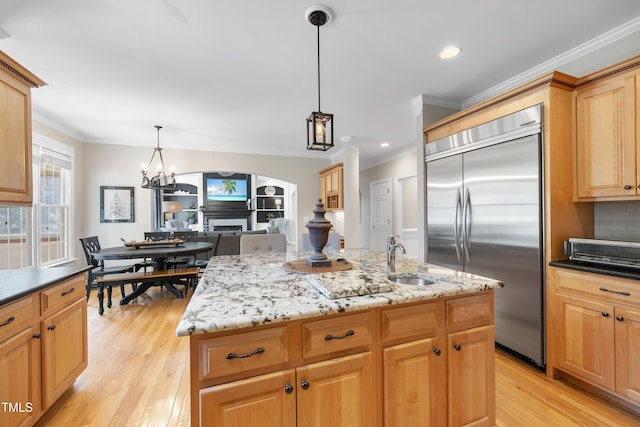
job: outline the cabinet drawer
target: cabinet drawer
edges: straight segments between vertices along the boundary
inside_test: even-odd
[[[557,279],[557,290],[561,292],[568,292],[587,296],[600,298],[607,301],[634,304],[640,304],[640,281],[597,274],[556,269]]]
[[[309,322],[302,325],[303,358],[310,357],[353,349],[358,347],[369,346],[372,341],[372,337],[369,313],[361,313]]]
[[[0,343],[29,324],[34,324],[38,315],[38,306],[33,295],[31,295],[1,307],[0,308]]]
[[[64,307],[69,305],[85,296],[84,293],[86,284],[84,275],[79,275],[44,290],[40,293],[41,297],[42,316],[45,316],[53,313]]]
[[[446,327],[456,329],[467,328],[491,324],[493,319],[493,292],[483,294],[446,300],[445,304],[446,322]]]
[[[400,339],[421,336],[425,338],[438,335],[437,325],[442,323],[442,319],[439,323],[442,311],[442,305],[436,302],[417,305],[383,310],[381,316],[382,338],[384,342]]]
[[[201,380],[209,379],[250,370],[282,364],[288,362],[287,327],[281,327],[271,329],[244,333],[199,341],[199,375]]]

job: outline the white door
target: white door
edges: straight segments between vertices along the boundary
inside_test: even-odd
[[[370,184],[371,210],[371,246],[371,250],[386,251],[386,241],[391,232],[391,179],[383,179],[385,180],[375,181]]]

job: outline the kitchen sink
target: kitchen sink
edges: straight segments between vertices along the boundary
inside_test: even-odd
[[[419,286],[426,286],[431,285],[435,283],[435,281],[418,274],[408,273],[396,273],[390,274],[387,278],[391,281],[399,284]]]

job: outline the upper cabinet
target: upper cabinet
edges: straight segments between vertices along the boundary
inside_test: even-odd
[[[30,89],[46,84],[0,50],[0,205],[32,206],[32,167],[31,163],[32,149],[31,100]]]
[[[640,64],[640,60],[636,57],[634,66],[633,61],[621,64],[617,70],[608,69],[603,73],[586,78],[576,91],[576,143],[575,147],[576,159],[575,177],[576,187],[576,199],[588,201],[599,200],[621,200],[637,199],[640,194],[640,176],[639,172],[640,158],[640,94],[640,70],[632,68]]]
[[[343,169],[343,163],[338,163],[320,171],[320,190],[321,198],[324,204],[325,209],[330,210],[344,210]]]

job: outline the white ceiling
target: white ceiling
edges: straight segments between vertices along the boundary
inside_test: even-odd
[[[317,109],[316,65],[316,28],[305,20],[304,11],[317,1],[303,0],[2,0],[0,7],[0,28],[10,35],[0,41],[0,48],[49,84],[33,91],[34,118],[84,142],[155,146],[156,139],[155,123],[164,126],[159,139],[167,157],[174,148],[327,157],[339,149],[323,153],[306,151],[305,117]],[[581,76],[615,62],[640,54],[640,0],[323,0],[337,16],[320,30],[322,111],[335,114],[336,145],[340,146],[340,137],[350,137],[361,150],[361,165],[371,164],[414,145],[416,133],[412,101],[421,96],[442,105],[464,107],[554,69]],[[446,62],[437,58],[440,50],[451,43],[462,47],[462,54]],[[379,145],[383,140],[391,144],[384,152]]]

